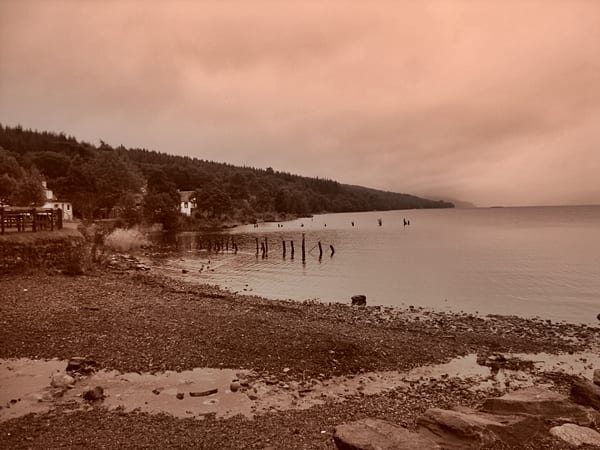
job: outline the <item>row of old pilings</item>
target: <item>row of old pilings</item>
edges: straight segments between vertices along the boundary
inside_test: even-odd
[[[185,243],[178,242],[177,245],[178,249],[201,250],[206,250],[210,253],[219,253],[232,252],[237,255],[238,249],[238,245],[233,236],[231,238],[227,237],[199,239]]]
[[[264,239],[264,241],[260,241],[258,237],[255,238],[256,250],[256,255],[258,258],[259,252],[263,258],[268,257],[268,253],[269,249],[267,236]],[[303,232],[302,237],[301,246],[301,250],[302,262],[306,262],[306,242],[305,235]],[[282,253],[284,260],[287,256],[287,247],[288,241],[282,238]],[[291,259],[294,259],[295,255],[295,246],[293,240],[289,240],[290,252]],[[321,260],[323,256],[323,247],[321,241],[318,241],[317,245],[319,252],[319,260]],[[330,245],[330,256],[333,257],[335,253],[334,245]],[[260,253],[259,251],[260,246]]]

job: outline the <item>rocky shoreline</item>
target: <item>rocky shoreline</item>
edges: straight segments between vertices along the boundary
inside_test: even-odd
[[[253,371],[249,382],[300,387],[317,382],[323,384],[335,377],[352,377],[370,372],[405,371],[429,364],[439,364],[464,355],[477,354],[481,364],[498,369],[532,370],[532,365],[501,356],[508,353],[567,353],[598,349],[600,330],[594,327],[502,316],[480,317],[469,314],[450,314],[414,308],[353,307],[349,305],[280,301],[231,294],[209,286],[198,286],[153,275],[132,266],[130,270],[107,270],[76,277],[44,274],[0,277],[1,303],[0,358],[60,359],[67,360],[74,356],[91,356],[99,369],[157,373],[207,367]],[[417,417],[430,407],[445,408],[458,405],[476,407],[491,393],[472,390],[473,380],[434,380],[412,383],[408,389],[393,388],[370,396],[360,391],[348,393],[343,402],[328,401],[304,410],[265,411],[251,419],[245,417],[190,419],[141,412],[109,411],[99,403],[82,410],[59,406],[46,413],[26,416],[0,423],[0,448],[111,447],[141,448],[170,446],[186,448],[335,448],[332,437],[337,424],[373,416],[415,429]],[[556,391],[567,390],[571,379],[561,373],[544,373],[543,377]],[[528,448],[565,448],[563,443],[547,435]]]

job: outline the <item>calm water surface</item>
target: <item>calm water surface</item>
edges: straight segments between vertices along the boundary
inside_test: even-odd
[[[160,261],[163,271],[202,283],[218,284],[231,290],[282,299],[314,299],[345,302],[354,294],[365,294],[370,305],[426,306],[445,310],[530,316],[574,322],[598,323],[596,316],[600,311],[600,206],[564,207],[420,210],[367,213],[326,214],[285,223],[280,227],[274,223],[240,227],[225,235],[235,239],[239,247],[239,253],[210,254],[198,247],[205,247],[208,236],[185,232],[177,237],[180,255]],[[268,257],[256,256],[255,241],[257,237],[262,241],[267,237],[269,245]],[[302,264],[300,247],[302,233],[306,234],[307,261]],[[281,242],[284,238],[288,242],[287,257],[283,259]],[[325,253],[320,261],[316,245],[320,239]],[[295,242],[295,259],[290,258],[289,240]],[[335,247],[335,256],[329,256],[329,244]],[[411,226],[403,226],[403,218],[410,219]],[[180,269],[186,269],[190,272],[183,276]]]

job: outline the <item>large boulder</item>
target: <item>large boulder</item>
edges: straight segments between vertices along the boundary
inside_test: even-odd
[[[570,445],[577,447],[583,445],[589,445],[600,446],[600,433],[590,428],[580,426],[573,424],[563,424],[563,425],[551,428],[550,430],[550,434],[566,442]]]
[[[367,418],[365,419],[341,425],[336,427],[334,433],[333,438],[336,445],[339,450],[439,450],[440,448],[435,442],[426,437],[398,426],[392,424],[383,420]]]
[[[600,386],[586,380],[576,380],[571,387],[571,398],[577,403],[595,408],[596,410],[600,410]]]
[[[595,424],[600,424],[600,414],[592,409],[577,405],[566,396],[546,389],[534,386],[509,393],[499,398],[490,398],[486,399],[481,409],[486,412],[496,414],[527,414],[540,416],[546,421],[552,424],[573,423],[583,426],[589,426]]]
[[[520,445],[538,436],[546,433],[543,423],[538,417],[526,415],[496,415],[484,413],[464,408],[459,411],[433,408],[417,419],[420,432],[435,441],[444,449],[478,449],[503,443],[510,445]]]

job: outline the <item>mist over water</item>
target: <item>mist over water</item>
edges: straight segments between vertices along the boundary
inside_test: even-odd
[[[443,310],[512,315],[586,323],[598,323],[596,316],[600,311],[600,206],[548,207],[424,210],[331,214],[321,215],[278,224],[274,223],[240,227],[225,235],[211,236],[193,233],[182,233],[177,237],[179,255],[160,260],[159,265],[167,273],[200,283],[216,284],[231,290],[273,298],[302,300],[316,299],[349,303],[351,295],[366,294],[369,305],[425,306]],[[235,239],[240,251],[218,254],[198,250],[199,245],[205,248],[207,239],[219,239],[223,236]],[[256,237],[262,242],[267,238],[269,247],[268,257],[256,256]],[[302,232],[306,237],[306,263],[302,264],[301,253]],[[289,240],[295,243],[295,258],[291,258]],[[323,243],[323,257],[319,261],[318,240]],[[286,259],[283,258],[282,239],[287,241]],[[335,255],[331,258],[329,244],[335,247]],[[410,226],[404,226],[404,218],[410,220]]]

